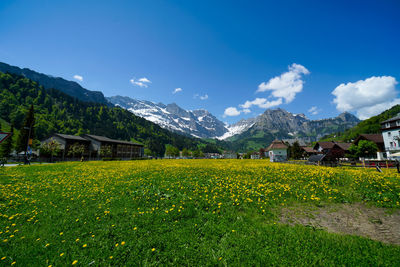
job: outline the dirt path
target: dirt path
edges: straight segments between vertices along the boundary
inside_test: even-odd
[[[321,207],[288,207],[281,210],[280,222],[286,224],[292,225],[299,224],[327,230],[329,232],[356,235],[362,236],[386,243],[400,245],[400,211],[391,212],[387,209],[375,207],[367,207],[365,204],[357,203],[355,204],[338,204]]]

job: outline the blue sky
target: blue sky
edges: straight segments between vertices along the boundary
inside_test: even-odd
[[[311,120],[335,116],[346,110],[364,119],[399,103],[398,93],[400,77],[400,18],[400,1],[35,1],[1,0],[0,5],[0,61],[76,81],[89,90],[101,90],[106,96],[121,95],[168,104],[174,102],[186,109],[205,108],[222,120],[230,123],[262,113],[266,107],[280,107],[294,113],[305,113]],[[172,94],[176,88],[181,88],[179,92]]]

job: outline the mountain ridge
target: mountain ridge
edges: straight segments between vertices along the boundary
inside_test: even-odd
[[[170,130],[187,134],[200,138],[211,138],[223,135],[227,130],[223,122],[220,121],[208,111],[204,109],[190,110],[186,110],[174,103],[169,104],[157,103],[145,100],[138,100],[124,96],[113,96],[106,99],[115,105],[119,106],[128,110],[134,114],[158,124],[162,127]]]
[[[336,117],[318,120],[310,120],[303,115],[293,114],[285,110],[280,108],[276,109],[269,109],[257,117],[255,122],[250,128],[238,135],[232,136],[226,140],[235,143],[234,148],[243,151],[255,149],[266,146],[275,139],[296,139],[308,143],[316,141],[324,136],[337,132],[342,132],[358,124],[360,120],[352,114],[344,112]]]
[[[67,80],[60,77],[56,77],[49,75],[37,72],[28,68],[22,68],[15,66],[10,65],[6,63],[0,62],[0,72],[14,74],[26,77],[27,78],[38,83],[47,89],[56,89],[61,91],[82,101],[89,102],[99,103],[109,105],[111,104],[105,99],[104,94],[100,91],[94,91],[86,89],[76,82]]]

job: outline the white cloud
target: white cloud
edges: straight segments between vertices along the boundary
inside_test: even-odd
[[[282,102],[282,98],[279,98],[275,100],[269,101],[265,98],[257,98],[252,101],[247,101],[243,104],[239,105],[240,107],[244,109],[248,109],[253,106],[257,106],[261,108],[267,109],[272,107],[281,105],[283,101]]]
[[[395,105],[400,103],[400,99],[396,97],[399,95],[394,86],[398,83],[394,77],[386,76],[377,77],[373,76],[364,80],[360,80],[354,83],[350,82],[346,84],[343,83],[336,87],[332,93],[335,97],[333,101],[336,105],[336,109],[340,111],[355,111],[360,119],[365,119],[378,114],[383,111]]]
[[[207,100],[208,98],[208,94],[203,95],[205,96],[200,96],[200,99],[203,100]]]
[[[316,106],[313,106],[307,111],[313,115],[317,115],[320,111]]]
[[[173,92],[171,93],[174,94],[175,94],[182,91],[182,88],[175,88]]]
[[[242,112],[246,114],[250,113],[252,111],[249,109],[243,109]]]
[[[145,77],[137,79],[134,78],[130,79],[130,83],[136,86],[143,87],[147,88],[149,83],[151,83],[151,81]]]
[[[229,107],[225,109],[223,117],[232,116],[236,116],[240,115],[241,112],[236,109],[238,108],[234,107]]]
[[[202,96],[198,94],[196,94],[192,97],[195,99],[199,98],[201,100],[207,100],[209,98],[208,94],[206,94]]]
[[[139,82],[147,83],[151,83],[152,82],[145,77],[138,79]]]
[[[79,75],[74,75],[73,78],[82,82],[83,81],[83,77]]]
[[[284,73],[279,76],[272,78],[267,82],[264,82],[259,85],[257,92],[273,91],[270,93],[273,97],[285,99],[285,103],[289,103],[293,101],[297,93],[301,92],[303,87],[304,81],[301,79],[303,74],[306,75],[310,73],[305,67],[299,64],[294,63],[288,67],[289,71]]]

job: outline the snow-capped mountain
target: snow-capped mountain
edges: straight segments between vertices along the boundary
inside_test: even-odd
[[[228,131],[224,134],[222,136],[216,137],[217,139],[222,140],[226,139],[235,135],[236,135],[240,134],[248,129],[253,126],[256,121],[256,118],[251,118],[247,119],[243,119],[234,124],[230,125],[226,125],[226,127]]]
[[[142,117],[159,125],[164,128],[178,132],[180,132],[201,138],[213,138],[221,136],[230,131],[226,126],[226,125],[206,110],[196,110],[190,111],[183,109],[174,103],[166,105],[162,103],[155,103],[148,101],[133,99],[129,97],[117,96],[106,98],[113,104],[128,110],[138,116]]]
[[[258,137],[265,141],[274,138],[294,138],[303,140],[308,142],[317,140],[323,136],[334,132],[343,131],[356,125],[359,121],[356,117],[348,113],[344,113],[335,118],[312,121],[303,114],[294,114],[282,109],[269,109],[255,118],[243,119],[236,123],[231,125],[225,124],[206,110],[203,109],[190,111],[183,109],[174,103],[166,105],[159,103],[154,103],[149,101],[137,100],[128,97],[114,96],[106,99],[113,104],[126,109],[137,115],[155,123],[162,127],[173,131],[180,132],[200,138],[216,138],[220,140],[224,140],[228,139],[230,141],[238,139],[245,140],[249,138],[253,140]],[[268,138],[263,135],[271,135]]]

